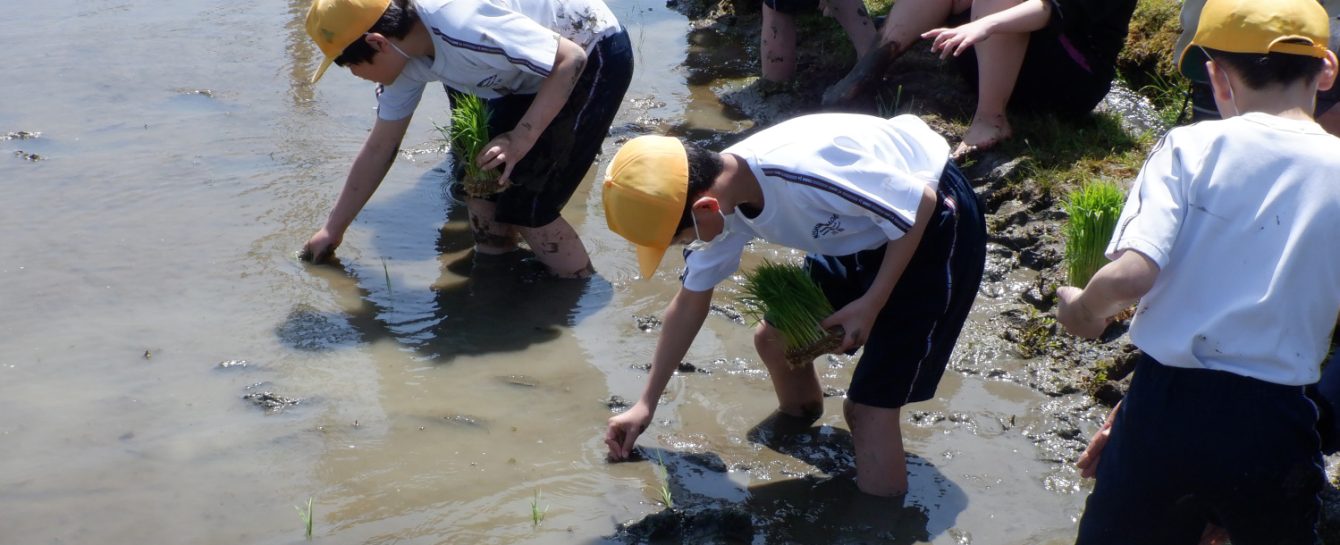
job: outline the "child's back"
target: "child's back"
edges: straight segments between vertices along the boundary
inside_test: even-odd
[[[1151,156],[1132,191],[1139,206],[1126,206],[1109,249],[1134,248],[1157,263],[1161,271],[1149,293],[1142,300],[1131,331],[1133,342],[1164,365],[1222,370],[1279,384],[1298,385],[1316,382],[1340,305],[1340,236],[1340,139],[1326,133],[1315,123],[1259,113],[1252,113],[1172,130]]]

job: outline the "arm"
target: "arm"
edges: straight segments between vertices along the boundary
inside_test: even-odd
[[[879,312],[884,306],[923,237],[928,218],[934,213],[937,197],[934,190],[927,185],[923,190],[912,228],[901,237],[890,241],[876,278],[867,292],[859,298],[840,309],[820,324],[825,329],[841,325],[846,335],[838,352],[844,352],[863,345]]]
[[[578,79],[585,68],[587,59],[585,51],[573,41],[560,37],[553,67],[542,83],[532,103],[515,128],[492,139],[476,159],[477,164],[486,171],[503,165],[503,171],[499,180],[500,184],[508,184],[511,170],[530,150],[544,131],[565,105]]]
[[[713,291],[696,292],[681,288],[667,308],[661,334],[657,344],[647,384],[639,401],[627,411],[609,419],[606,440],[611,459],[624,460],[630,455],[636,439],[650,424],[661,395],[674,371],[683,358],[707,316]]]
[[[1057,312],[1057,319],[1070,333],[1087,338],[1095,338],[1101,335],[1116,313],[1136,302],[1151,289],[1159,273],[1159,267],[1154,261],[1137,251],[1126,250],[1096,273],[1084,289],[1068,286],[1060,288],[1057,293],[1060,300]]]
[[[344,233],[378,187],[391,166],[412,116],[400,120],[388,121],[377,118],[372,130],[355,159],[342,190],[322,229],[312,236],[304,246],[300,255],[303,260],[321,262],[331,257],[341,242]]]
[[[1026,0],[1014,6],[980,18],[955,28],[936,28],[921,35],[922,39],[934,39],[931,49],[942,53],[942,59],[952,54],[957,57],[973,45],[982,42],[995,33],[1028,33],[1044,28],[1050,20],[1052,7],[1047,0]]]

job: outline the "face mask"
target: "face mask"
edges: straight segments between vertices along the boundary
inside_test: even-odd
[[[392,42],[388,39],[386,43],[399,54],[399,55],[408,60],[412,58]],[[369,34],[365,33],[364,35],[365,37]]]
[[[1225,75],[1225,80],[1227,83],[1227,88],[1230,99],[1230,105],[1233,107],[1233,116],[1239,116],[1240,112],[1237,106],[1235,97],[1231,82],[1226,73]],[[1208,52],[1202,46],[1198,46],[1201,50],[1203,54],[1205,54],[1206,58],[1211,58]]]
[[[690,212],[690,216],[694,227],[696,240],[687,245],[687,250],[691,252],[700,251],[704,251],[710,248],[726,238],[731,232],[729,226],[730,224],[725,214],[718,207],[718,214],[721,215],[723,223],[722,231],[710,241],[706,241],[702,239],[696,220],[696,215]]]

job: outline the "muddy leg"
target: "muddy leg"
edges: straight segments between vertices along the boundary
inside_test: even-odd
[[[862,0],[821,0],[820,4],[825,15],[838,21],[852,42],[858,57],[863,57],[877,44],[877,34],[872,20]]]
[[[594,272],[589,256],[580,238],[570,224],[564,218],[560,217],[554,221],[544,226],[536,228],[515,227],[529,245],[541,263],[545,265],[553,275],[562,278],[585,278],[591,276]]]
[[[963,137],[963,145],[967,147],[988,148],[1012,135],[1012,129],[1006,117],[1005,110],[1017,80],[1029,39],[1029,33],[997,33],[975,46],[978,64],[978,102],[972,123]],[[974,20],[1020,4],[1020,0],[975,0],[972,9],[972,16]]]
[[[879,496],[898,496],[907,493],[908,483],[905,452],[902,441],[900,425],[900,409],[890,409],[870,406],[847,400],[844,404],[844,415],[852,434],[856,457],[857,486],[864,493]]]
[[[798,369],[793,369],[786,360],[784,341],[779,331],[763,322],[758,327],[754,336],[756,350],[767,368],[779,402],[779,410],[789,415],[799,417],[816,418],[823,413],[822,392],[815,369],[812,363]]]
[[[855,67],[841,80],[824,93],[823,106],[828,107],[846,105],[869,91],[871,87],[879,82],[895,60],[920,39],[920,35],[943,24],[951,14],[967,9],[967,3],[962,0],[900,0],[893,4],[875,43],[859,59]]]
[[[796,36],[793,17],[765,5],[762,8],[762,29],[760,42],[762,77],[766,80],[779,83],[789,81],[794,74],[796,58],[795,45]]]
[[[474,198],[467,198],[467,205],[469,212],[469,219],[475,242],[476,253],[492,255],[507,253],[517,248],[516,232],[513,226],[495,221],[496,204],[486,200]]]

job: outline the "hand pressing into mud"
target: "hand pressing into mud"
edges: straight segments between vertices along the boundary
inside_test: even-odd
[[[872,304],[864,296],[853,301],[825,319],[820,325],[825,330],[840,326],[846,334],[836,353],[843,353],[854,350],[864,345],[868,337],[879,311],[879,307]]]
[[[299,258],[305,261],[315,263],[323,263],[329,260],[334,254],[335,250],[342,242],[342,235],[333,233],[326,228],[322,228],[310,238],[299,253]]]
[[[609,458],[613,461],[626,461],[632,455],[635,441],[648,427],[652,418],[652,413],[645,404],[640,401],[626,411],[609,419],[605,442],[609,450]]]
[[[530,151],[535,142],[522,131],[514,130],[498,135],[486,144],[476,159],[476,163],[482,170],[487,171],[502,166],[502,172],[498,181],[501,190],[511,185],[510,175],[514,166]]]
[[[980,19],[954,28],[941,28],[933,29],[922,34],[921,38],[934,40],[931,47],[932,52],[939,52],[942,59],[946,59],[951,55],[957,58],[970,47],[985,40],[992,35],[989,26]]]

